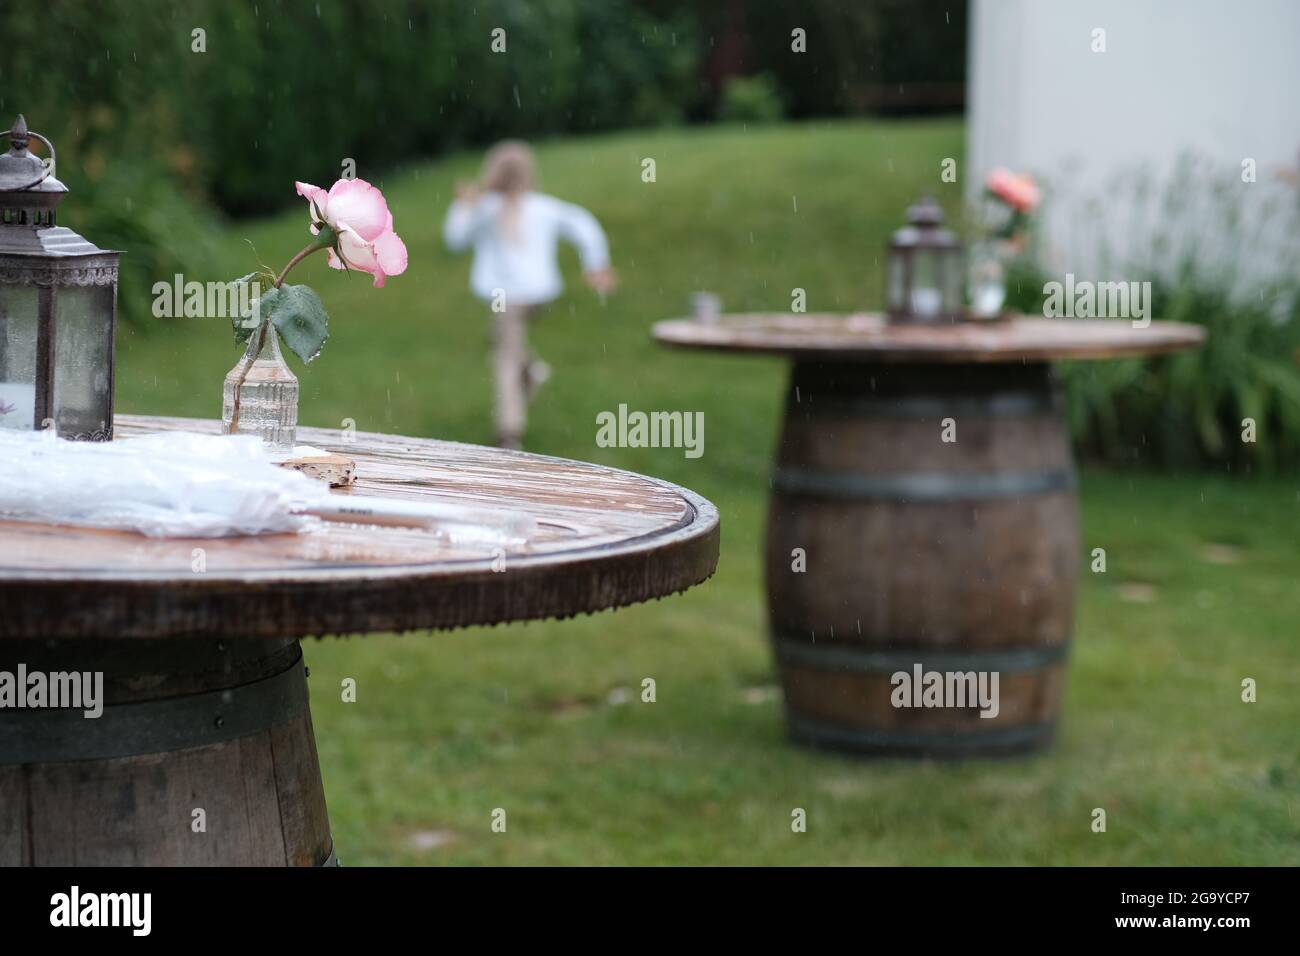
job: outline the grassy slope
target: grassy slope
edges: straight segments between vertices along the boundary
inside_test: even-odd
[[[961,154],[961,127],[951,121],[628,134],[547,144],[539,154],[545,189],[593,208],[609,230],[624,288],[604,307],[577,284],[574,256],[565,253],[571,291],[548,312],[533,341],[558,371],[533,413],[531,448],[621,466],[683,482],[714,500],[723,512],[724,560],[711,583],[668,601],[587,618],[436,635],[335,640],[309,644],[315,717],[335,836],[346,863],[1300,863],[1300,683],[1294,661],[1300,599],[1296,578],[1297,483],[1084,474],[1084,549],[1107,548],[1109,572],[1085,577],[1062,741],[1043,759],[960,766],[851,761],[797,751],[785,744],[763,628],[758,547],[782,378],[779,362],[668,353],[648,341],[651,321],[683,312],[690,291],[718,290],[728,309],[788,309],[792,287],[806,288],[810,311],[858,308],[879,301],[879,249],[909,199],[935,186],[940,159]],[[333,335],[318,363],[301,373],[303,423],[329,426],[353,417],[360,428],[485,442],[491,435],[485,311],[466,291],[468,263],[441,250],[440,221],[454,181],[473,172],[472,156],[412,169],[383,183],[412,256],[410,270],[381,291],[312,262],[296,274],[316,287],[334,316]],[[120,343],[119,399],[125,411],[215,416],[222,376],[237,356],[223,327],[184,319]],[[693,462],[672,451],[595,448],[595,414],[623,402],[634,408],[706,411],[706,454]],[[214,263],[212,279],[242,274],[251,259],[243,235],[275,266],[303,244],[305,216],[300,211],[230,233],[230,262]],[[348,676],[358,679],[359,702],[342,704],[335,689]],[[1258,704],[1238,702],[1242,676],[1260,680]],[[657,679],[658,702],[642,705],[636,693],[644,676]],[[1109,833],[1090,833],[1090,811],[1107,808]],[[808,810],[809,832],[790,833],[791,808]],[[508,834],[488,831],[494,807],[508,810]],[[655,157],[658,182],[641,183],[641,158]],[[631,689],[631,703],[610,704],[613,688]],[[328,171],[285,171],[325,183]]]

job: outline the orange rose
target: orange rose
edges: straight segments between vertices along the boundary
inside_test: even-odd
[[[1031,212],[1040,202],[1040,191],[1032,178],[1027,175],[1019,175],[1002,168],[996,168],[989,173],[985,183],[988,192],[1018,212],[1025,213]]]

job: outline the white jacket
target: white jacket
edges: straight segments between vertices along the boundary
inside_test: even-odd
[[[504,289],[506,305],[536,305],[558,298],[563,289],[556,251],[559,238],[576,245],[584,271],[602,270],[610,266],[606,236],[595,218],[583,208],[534,191],[520,197],[513,228],[503,221],[504,196],[490,191],[473,203],[457,200],[452,203],[444,224],[444,239],[450,250],[461,251],[472,245],[475,251],[471,271],[471,288],[478,297],[489,301]]]

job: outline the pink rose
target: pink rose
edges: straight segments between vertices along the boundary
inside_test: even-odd
[[[405,245],[393,230],[393,218],[382,193],[379,189],[360,179],[339,179],[328,191],[307,183],[295,182],[297,194],[308,199],[311,206],[311,233],[317,234],[322,223],[333,229],[338,235],[338,253],[332,247],[328,252],[329,266],[337,269],[351,268],[374,275],[374,287],[382,287],[387,277],[401,274],[407,267],[408,257]]]
[[[996,168],[989,173],[986,182],[986,189],[993,195],[1017,211],[1027,213],[1033,210],[1040,202],[1040,192],[1032,178],[1027,175],[1018,175],[1001,168]]]

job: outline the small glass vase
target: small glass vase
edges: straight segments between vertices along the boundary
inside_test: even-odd
[[[251,335],[244,355],[225,377],[223,392],[223,433],[256,434],[267,444],[279,449],[292,449],[296,442],[296,428],[299,392],[299,381],[282,357],[277,330],[269,322]],[[238,387],[238,413],[236,422],[236,391]]]
[[[1007,243],[999,240],[987,240],[973,244],[968,255],[968,290],[970,302],[969,314],[972,318],[986,320],[997,319],[1002,315],[1006,297],[1006,277],[1007,265],[1011,252]]]

